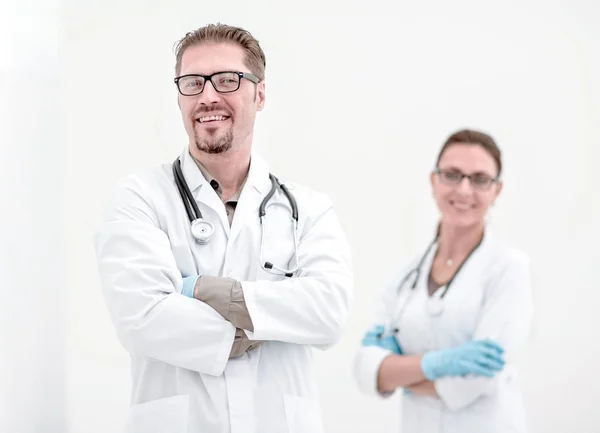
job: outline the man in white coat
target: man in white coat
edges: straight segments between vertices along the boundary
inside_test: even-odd
[[[175,81],[180,109],[189,140],[176,162],[128,176],[118,183],[95,239],[99,270],[104,297],[119,339],[132,358],[132,404],[125,432],[129,433],[318,433],[323,431],[313,367],[312,348],[326,349],[336,343],[342,334],[352,297],[352,277],[349,245],[327,195],[287,181],[287,190],[270,177],[266,162],[251,150],[255,117],[265,103],[265,56],[256,39],[244,29],[219,24],[206,26],[187,34],[177,45]],[[196,205],[211,239],[198,242],[190,223],[200,216],[190,211]],[[186,209],[184,188],[177,180],[177,168],[192,198]],[[265,216],[258,218],[266,198]],[[297,221],[291,217],[297,207]]]

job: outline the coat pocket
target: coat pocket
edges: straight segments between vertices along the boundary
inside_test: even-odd
[[[289,433],[324,433],[324,431],[318,403],[313,399],[291,395],[284,395],[284,399],[285,411]]]
[[[133,405],[130,410],[125,432],[126,433],[187,433],[189,410],[189,395],[180,395],[146,402]]]

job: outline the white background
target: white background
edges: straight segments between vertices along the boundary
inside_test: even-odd
[[[63,213],[68,203],[64,199],[62,171],[63,161],[78,160],[69,154],[61,136],[62,108],[61,78],[59,60],[59,10],[57,0],[9,2],[0,1],[0,433],[62,433],[66,431],[65,406],[66,401],[67,321],[67,289],[65,282],[66,239],[73,235],[64,229]]]
[[[2,48],[0,60],[2,235],[0,327],[0,431],[92,433],[119,432],[126,416],[130,382],[128,356],[118,344],[101,296],[91,239],[109,192],[118,178],[140,168],[172,161],[187,142],[175,101],[173,44],[188,31],[216,20],[248,28],[259,40],[267,55],[267,104],[259,119],[254,143],[280,178],[297,180],[330,194],[352,244],[356,279],[355,301],[344,338],[336,348],[317,355],[326,432],[398,432],[399,401],[381,402],[359,395],[350,375],[350,360],[369,321],[379,287],[404,258],[421,252],[429,241],[437,216],[427,179],[442,141],[457,128],[472,127],[491,132],[504,152],[505,188],[489,219],[494,232],[527,252],[532,260],[536,316],[530,344],[521,361],[522,379],[532,433],[599,431],[600,382],[597,369],[600,341],[599,296],[600,189],[597,184],[600,146],[600,7],[592,1],[536,2],[367,2],[362,7],[346,2],[302,2],[289,12],[263,1],[204,2],[175,0],[171,3],[145,0],[63,1],[59,7],[51,2],[30,0],[17,7],[2,3]]]

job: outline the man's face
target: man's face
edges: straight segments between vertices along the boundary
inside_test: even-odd
[[[198,77],[180,79],[180,88],[185,93],[203,84],[202,93],[190,97],[178,93],[178,102],[185,128],[190,140],[190,150],[193,154],[199,152],[215,154],[223,153],[232,148],[246,146],[250,148],[256,114],[264,107],[265,93],[264,80],[257,84],[246,78],[239,78],[239,89],[229,93],[218,92],[212,82]],[[219,72],[250,72],[244,61],[244,51],[239,45],[224,43],[206,43],[187,48],[183,55],[179,76],[194,74],[210,75]],[[222,85],[224,89],[237,87],[235,73],[212,78],[218,87]]]

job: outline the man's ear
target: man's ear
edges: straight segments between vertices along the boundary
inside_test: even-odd
[[[261,80],[256,86],[256,93],[255,100],[257,105],[256,106],[256,110],[261,112],[264,107],[265,101],[265,80]]]

